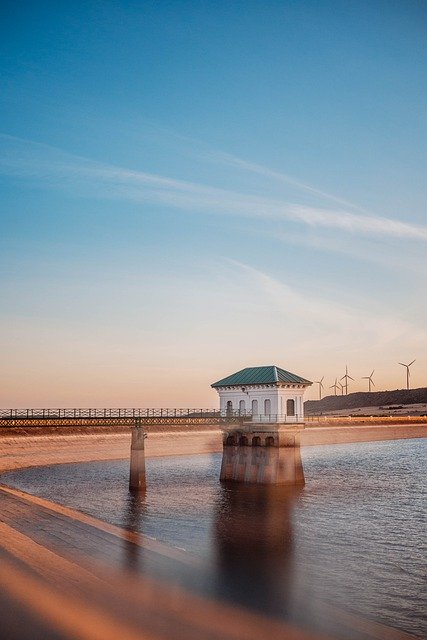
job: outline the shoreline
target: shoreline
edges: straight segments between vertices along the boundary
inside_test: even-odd
[[[52,433],[36,435],[29,434],[0,436],[0,474],[22,468],[72,463],[125,459],[129,458],[131,437],[130,430],[124,432],[80,433]],[[343,444],[427,437],[427,420],[422,423],[390,424],[343,424],[307,426],[300,434],[301,447],[337,444]],[[192,455],[222,452],[222,431],[217,428],[207,428],[197,431],[193,428],[189,430],[149,432],[146,442],[146,458],[175,455]]]

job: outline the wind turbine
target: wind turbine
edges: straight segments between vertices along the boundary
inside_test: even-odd
[[[348,381],[349,379],[353,381],[355,380],[348,374],[348,368],[346,364],[346,371],[345,375],[340,379],[343,380],[345,379],[345,395],[349,394],[348,393]]]
[[[329,387],[333,389],[334,389],[334,394],[336,397],[337,393],[337,389],[339,388],[337,382],[337,378],[335,378],[335,383]]]
[[[345,389],[344,384],[343,386],[339,380],[338,384],[340,388],[341,392],[341,395],[344,395],[344,387]]]
[[[324,375],[319,381],[315,381],[319,386],[319,400],[323,399],[322,398],[322,394],[323,384]]]
[[[415,362],[415,358],[411,363],[407,364],[401,363],[399,362],[400,365],[406,367],[407,373],[406,371],[407,385],[407,390],[411,389],[410,388],[409,383],[410,373],[409,369],[411,365]]]
[[[363,379],[367,379],[369,382],[368,381],[369,388],[369,392],[371,392],[371,385],[375,386],[375,384],[372,379],[372,377],[374,373],[375,370],[374,369],[370,375],[371,376],[366,376],[361,378]]]

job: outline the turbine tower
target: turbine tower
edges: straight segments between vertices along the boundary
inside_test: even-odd
[[[335,383],[329,387],[333,389],[334,389],[334,394],[336,397],[337,393],[337,390],[339,387],[337,383],[337,378],[335,378]]]
[[[345,395],[349,394],[348,393],[348,380],[350,380],[354,381],[354,380],[348,373],[348,368],[346,364],[346,371],[345,375],[341,378],[341,380],[345,380],[345,386],[344,384],[345,390]]]
[[[323,386],[324,375],[319,381],[315,381],[319,386],[319,400],[323,399],[322,398],[322,394]]]
[[[373,375],[375,370],[374,369],[370,375],[371,376],[366,376],[362,377],[362,379],[366,379],[370,382],[368,382],[369,388],[369,392],[371,392],[371,385],[375,386],[375,384],[372,379]]]
[[[409,384],[410,374],[409,368],[416,360],[414,359],[413,361],[408,364],[401,363],[399,362],[400,365],[406,367],[406,372],[407,386],[407,390],[411,389],[410,388]]]

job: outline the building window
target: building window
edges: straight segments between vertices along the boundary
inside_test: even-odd
[[[265,399],[264,404],[264,414],[266,415],[270,415],[271,413],[271,400],[269,399]]]
[[[287,415],[290,416],[295,416],[295,401],[292,399],[288,399],[287,402]]]
[[[258,400],[254,399],[253,401],[252,399],[252,406],[251,404],[252,410],[252,414],[253,416],[258,414]]]
[[[245,412],[245,400],[240,400],[239,405],[239,412],[244,414]]]
[[[232,401],[228,400],[230,401],[227,401],[226,410],[227,417],[229,415],[232,415],[233,411],[233,408]]]

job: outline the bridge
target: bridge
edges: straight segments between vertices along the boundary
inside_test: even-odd
[[[298,416],[291,417],[274,414],[260,415],[252,415],[252,412],[239,410],[222,412],[216,409],[182,408],[24,408],[20,409],[0,409],[0,427],[40,427],[44,426],[61,427],[100,426],[140,426],[192,424],[203,426],[237,424],[242,424],[246,422],[264,422],[268,423],[303,422]]]
[[[183,408],[179,409],[163,408],[25,408],[21,409],[0,409],[0,427],[41,427],[45,426],[60,427],[105,426],[137,426],[190,424],[195,425],[223,425],[231,423],[239,424],[251,419],[252,415],[248,412],[235,411],[223,413],[214,409]]]

